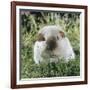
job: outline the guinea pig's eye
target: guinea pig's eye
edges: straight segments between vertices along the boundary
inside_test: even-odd
[[[57,40],[59,40],[59,37],[57,35]]]

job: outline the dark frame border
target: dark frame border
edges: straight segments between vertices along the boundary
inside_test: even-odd
[[[88,82],[88,71],[87,73],[88,69],[87,71],[88,63],[87,65],[88,61],[87,58],[88,56],[88,52],[87,54],[88,50],[87,52],[88,43],[87,40],[88,42],[87,37],[88,37],[87,34],[88,33],[87,28],[87,23],[88,25],[87,21],[88,17],[87,14],[88,10],[87,12],[87,6],[79,5],[74,5],[60,4],[44,3],[40,3],[26,2],[12,1],[11,4],[11,38],[10,38],[11,40],[10,44],[11,56],[11,87],[12,89],[17,88],[28,88],[37,87],[41,87],[56,86],[61,86],[70,85],[74,85],[87,84]],[[85,52],[84,53],[85,57],[84,60],[85,58],[84,62],[85,60],[84,65],[85,65],[84,70],[85,70],[84,75],[84,81],[67,82],[61,82],[57,83],[59,82],[51,83],[35,84],[29,84],[17,85],[16,82],[16,71],[17,73],[16,68],[16,6],[34,6],[41,7],[39,6],[44,7],[49,7],[53,8],[51,7],[62,8],[69,8],[80,9],[84,9],[85,11],[85,24],[84,22],[85,28],[84,27],[85,31],[84,29],[85,35],[84,33],[85,37],[84,40],[86,41],[84,42],[85,46],[84,48]]]

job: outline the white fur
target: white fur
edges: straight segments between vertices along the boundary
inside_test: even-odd
[[[58,35],[60,37],[59,31],[62,31],[62,28],[60,26],[52,25],[48,25],[50,26],[46,26],[42,28],[39,32],[40,34],[41,32],[44,36],[45,40],[49,39],[48,38],[48,37],[53,36],[54,36],[54,37]]]
[[[70,59],[74,59],[75,57],[75,55],[72,47],[68,38],[66,37],[62,39],[63,40],[58,41],[58,46],[54,51],[54,52],[58,57],[63,58],[67,61]]]
[[[36,41],[34,47],[34,60],[36,64],[39,64],[42,60],[41,54],[45,47],[46,46],[44,41],[38,42],[40,41]]]

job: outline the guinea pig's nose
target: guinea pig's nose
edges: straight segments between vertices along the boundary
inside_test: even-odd
[[[53,37],[52,37],[48,38],[48,40],[46,42],[47,46],[47,50],[54,50],[56,48],[57,44],[56,43],[56,39]]]

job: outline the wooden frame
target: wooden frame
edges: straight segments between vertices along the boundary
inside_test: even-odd
[[[87,64],[88,63],[87,58],[87,6],[79,5],[75,5],[59,4],[44,3],[40,3],[24,2],[18,2],[15,1],[11,2],[11,88],[27,88],[36,87],[40,87],[55,86],[59,86],[72,85],[87,84],[88,77],[87,74],[88,76],[87,67],[88,67]],[[57,8],[65,8],[72,9],[72,8],[76,9],[80,9],[84,10],[84,17],[85,15],[84,20],[84,37],[85,35],[84,40],[85,40],[84,43],[84,80],[71,82],[67,81],[69,82],[60,82],[44,83],[28,84],[17,84],[17,74],[16,76],[17,72],[17,68],[16,70],[17,65],[16,54],[17,50],[16,52],[16,35],[17,37],[16,30],[17,32],[16,27],[16,7],[18,6],[31,6],[36,7],[34,6],[38,7],[42,7]]]

